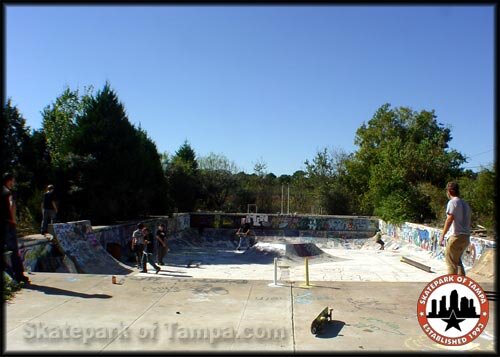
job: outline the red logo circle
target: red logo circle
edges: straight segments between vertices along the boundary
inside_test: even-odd
[[[429,283],[423,290],[419,297],[417,305],[417,315],[419,324],[427,336],[432,340],[440,344],[448,346],[458,346],[467,344],[477,338],[485,330],[489,316],[489,303],[485,293],[478,283],[468,277],[450,274],[438,277]]]

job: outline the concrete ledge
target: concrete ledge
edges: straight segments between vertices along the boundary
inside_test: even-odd
[[[403,256],[402,258],[401,256],[401,262],[403,262],[414,266],[418,268],[428,272],[432,272],[431,269],[432,268],[428,266],[411,259]]]

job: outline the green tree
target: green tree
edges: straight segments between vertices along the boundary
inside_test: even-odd
[[[200,203],[201,208],[212,210],[226,210],[230,208],[228,201],[229,195],[236,189],[237,181],[235,175],[237,171],[236,164],[222,154],[211,153],[207,156],[201,157],[199,161],[200,173],[200,186],[201,190],[200,195],[201,202]]]
[[[51,159],[53,166],[63,168],[63,163],[70,151],[71,140],[76,128],[76,122],[78,117],[84,114],[85,103],[89,101],[91,96],[92,87],[85,88],[85,95],[80,95],[78,90],[73,90],[66,88],[60,96],[50,105],[44,108],[42,115],[43,119],[42,123],[44,132],[46,139],[46,143]]]
[[[311,213],[312,209],[314,205],[314,200],[311,193],[313,188],[307,176],[307,172],[301,170],[297,170],[292,174],[289,189],[290,187],[290,212],[307,213]],[[286,214],[288,203],[288,191],[287,193],[288,186],[284,186],[284,208],[283,210]]]
[[[255,185],[256,179],[254,174],[248,174],[242,171],[234,175],[236,182],[236,186],[233,192],[229,195],[228,199],[229,205],[229,209],[236,212],[247,212],[247,204],[255,204],[257,199],[257,191]]]
[[[44,154],[45,150],[43,133],[36,131],[31,135],[29,127],[27,127],[25,118],[21,115],[17,107],[12,105],[11,99],[8,99],[3,109],[1,124],[1,135],[2,139],[0,164],[2,173],[8,171],[13,172],[16,177],[16,195],[18,206],[18,217],[20,225],[20,229],[26,229],[31,232],[38,231],[40,216],[40,199],[42,187],[45,181],[49,171],[48,162]]]
[[[79,174],[74,193],[74,205],[79,205],[81,217],[91,218],[94,224],[132,218],[143,215],[165,213],[162,207],[165,201],[162,193],[165,185],[160,158],[155,146],[143,131],[134,127],[129,121],[123,105],[119,101],[117,96],[107,82],[103,89],[86,101],[83,114],[77,117],[76,128],[71,140],[71,151],[75,162],[80,161],[82,169]]]
[[[433,111],[424,111],[416,112],[404,107],[391,109],[389,104],[385,104],[377,110],[374,116],[367,124],[363,124],[356,132],[355,143],[359,148],[355,155],[355,162],[370,174],[357,179],[365,178],[359,184],[366,193],[364,197],[369,200],[374,209],[374,213],[387,221],[397,223],[407,220],[421,222],[433,216],[429,197],[419,190],[419,184],[425,182],[438,187],[443,187],[450,177],[456,177],[460,172],[460,166],[466,159],[456,150],[449,149],[448,144],[451,139],[451,130],[436,122],[436,116]],[[357,167],[351,163],[350,168]]]
[[[190,145],[186,140],[180,148],[176,152],[167,168],[166,173],[170,189],[170,195],[177,211],[184,212],[190,212],[194,210],[200,193],[199,184],[199,176],[198,163],[196,159],[196,154]]]
[[[472,222],[473,226],[480,225],[485,227],[491,232],[495,232],[496,228],[496,207],[495,203],[496,199],[495,186],[496,174],[493,168],[483,168],[476,174],[463,174],[458,180],[462,198],[468,202],[472,210]]]
[[[328,151],[327,147],[318,151],[312,161],[306,160],[305,162],[309,183],[312,189],[310,193],[313,199],[313,206],[317,208],[315,213],[328,214],[350,214],[350,208],[349,191],[344,178],[346,174],[346,161],[348,156],[344,151],[337,149]]]
[[[16,172],[22,169],[23,162],[23,156],[30,139],[29,129],[26,125],[26,121],[19,112],[18,108],[12,104],[10,97],[4,106],[2,115],[1,130],[2,141],[1,148],[0,168],[2,173],[8,171]]]
[[[259,158],[254,164],[254,170],[253,175],[250,176],[250,186],[255,193],[255,202],[248,202],[251,203],[255,203],[257,206],[258,212],[262,212],[271,213],[275,211],[273,207],[274,181],[275,175],[267,171],[267,163],[262,159],[264,158]]]

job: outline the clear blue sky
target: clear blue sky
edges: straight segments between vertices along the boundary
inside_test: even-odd
[[[494,6],[272,6],[32,6],[5,6],[6,22],[6,94],[19,109],[33,130],[41,127],[41,111],[61,94],[66,86],[75,89],[91,85],[100,90],[108,80],[125,107],[130,121],[146,130],[161,152],[174,153],[187,138],[199,157],[211,152],[222,153],[248,173],[252,172],[255,163],[262,159],[267,165],[267,171],[277,175],[290,174],[304,167],[304,162],[324,147],[353,152],[358,148],[354,145],[355,132],[383,103],[390,103],[392,107],[407,106],[417,111],[434,109],[440,123],[451,126],[453,139],[449,145],[471,159],[463,166],[473,168],[494,163],[495,153],[494,80]]]

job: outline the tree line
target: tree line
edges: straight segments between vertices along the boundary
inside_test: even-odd
[[[41,219],[40,204],[46,185],[52,182],[56,187],[61,221],[89,219],[95,224],[108,224],[147,216],[202,210],[246,213],[248,204],[256,205],[259,212],[278,213],[290,209],[290,213],[344,215],[374,215],[392,223],[409,222],[442,224],[445,218],[446,182],[456,180],[461,186],[461,196],[469,202],[473,211],[473,224],[495,230],[495,172],[493,167],[475,172],[461,168],[467,157],[450,147],[451,128],[438,122],[434,111],[423,110],[418,112],[406,107],[391,108],[390,104],[383,104],[369,120],[358,128],[354,140],[357,150],[351,154],[339,149],[322,148],[313,158],[304,160],[304,169],[279,177],[268,171],[264,159],[257,162],[252,173],[243,172],[221,152],[199,157],[186,140],[174,154],[160,153],[146,131],[130,123],[126,110],[115,92],[107,82],[102,89],[95,92],[92,87],[79,91],[68,88],[42,111],[42,127],[32,131],[10,98],[3,107],[1,172],[14,171],[17,181],[16,190],[20,219],[27,226],[37,227]]]

